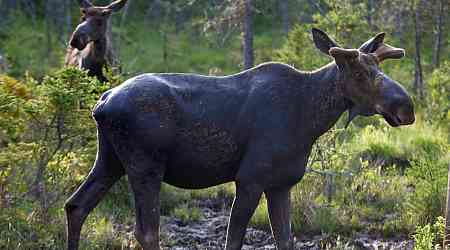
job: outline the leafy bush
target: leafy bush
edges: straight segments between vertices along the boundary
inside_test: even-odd
[[[183,205],[178,207],[173,210],[172,215],[180,220],[183,224],[187,224],[190,222],[194,222],[199,220],[202,218],[202,214],[200,209],[196,207],[190,207],[186,204]]]
[[[274,59],[294,66],[299,69],[306,70],[312,70],[322,66],[329,60],[326,56],[322,55],[320,51],[314,47],[314,45],[310,37],[310,26],[305,25],[301,26],[296,25],[290,32],[286,41],[281,48],[275,52]]]
[[[14,13],[14,21],[9,25],[2,27],[8,27],[1,30],[0,46],[6,53],[5,55],[8,60],[10,66],[8,70],[9,74],[16,77],[20,76],[26,72],[30,72],[35,76],[39,78],[43,77],[49,71],[61,65],[65,49],[64,45],[57,40],[57,36],[46,35],[46,25],[44,20],[40,19],[33,23],[30,23],[30,18],[25,13]]]
[[[253,215],[250,222],[250,225],[260,229],[269,230],[270,230],[268,214],[267,200],[264,196],[263,198],[261,198],[260,202]]]
[[[405,205],[405,220],[411,224],[409,225],[422,225],[431,223],[439,216],[443,214],[446,204],[446,190],[448,165],[448,161],[433,162],[429,160],[419,160],[414,162],[412,168],[408,170],[407,174],[411,179],[414,191],[410,198]]]
[[[0,122],[1,139],[0,164],[0,203],[2,207],[2,217],[0,221],[0,231],[4,232],[0,241],[0,248],[8,249],[20,247],[27,249],[62,249],[64,240],[64,221],[63,202],[82,181],[92,165],[95,158],[96,144],[95,124],[91,117],[90,109],[96,101],[98,94],[107,88],[95,79],[88,77],[86,73],[69,67],[46,77],[40,82],[28,76],[21,82],[1,75],[0,116],[7,118]]]
[[[415,233],[413,237],[415,242],[414,250],[424,250],[441,249],[440,244],[444,236],[445,222],[443,217],[437,217],[436,223],[432,224],[427,224],[423,226],[418,226]]]
[[[428,84],[429,97],[427,101],[427,107],[426,118],[431,122],[439,122],[448,127],[448,125],[450,122],[450,61],[445,61],[442,66],[434,71],[429,79]]]

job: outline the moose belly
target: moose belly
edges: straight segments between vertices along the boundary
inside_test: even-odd
[[[224,183],[229,182],[234,180],[235,173],[234,168],[225,166],[218,168],[216,166],[212,166],[208,167],[203,165],[194,165],[187,162],[183,162],[185,163],[169,164],[167,167],[164,176],[164,182],[169,184],[180,188],[193,189],[197,189],[210,187],[218,185]]]
[[[168,162],[165,173],[164,181],[175,186],[185,188],[203,188],[212,186],[227,182],[232,181],[239,166],[239,152],[237,144],[233,138],[228,133],[218,129],[208,129],[201,131],[190,129],[191,130],[181,131],[178,137],[177,145],[168,158]]]

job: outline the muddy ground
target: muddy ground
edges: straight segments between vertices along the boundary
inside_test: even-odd
[[[229,213],[229,204],[225,205],[210,200],[198,202],[203,216],[200,220],[187,223],[182,223],[179,219],[171,217],[164,217],[161,222],[161,229],[163,236],[163,245],[164,249],[177,250],[187,250],[206,249],[210,250],[223,249],[225,243],[226,231]],[[378,250],[387,249],[404,249],[408,250],[413,249],[413,241],[402,239],[378,239],[366,234],[359,234],[351,239],[341,239],[340,244],[336,247],[336,240],[324,235],[320,235],[307,238],[295,238],[295,249],[374,249]],[[269,232],[264,231],[249,227],[246,234],[243,249],[248,250],[252,249],[259,250],[269,250],[276,249],[274,243],[273,238]]]

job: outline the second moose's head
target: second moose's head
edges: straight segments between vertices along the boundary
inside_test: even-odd
[[[74,66],[88,71],[89,75],[95,76],[102,81],[106,81],[106,78],[103,76],[102,69],[106,62],[107,39],[106,36],[108,20],[112,13],[119,11],[125,6],[127,0],[117,0],[106,6],[94,6],[89,0],[78,0],[81,12],[81,23],[77,26],[70,39],[69,44],[71,48],[68,53],[66,59],[66,65],[70,66]]]

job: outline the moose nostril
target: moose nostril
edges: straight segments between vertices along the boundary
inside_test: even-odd
[[[414,123],[415,119],[414,108],[413,103],[409,101],[400,106],[399,110],[398,108],[397,116],[401,123],[404,124],[410,124]]]
[[[414,113],[406,114],[401,114],[401,113],[397,116],[401,123],[402,124],[410,124],[414,123],[415,119],[415,117]]]

